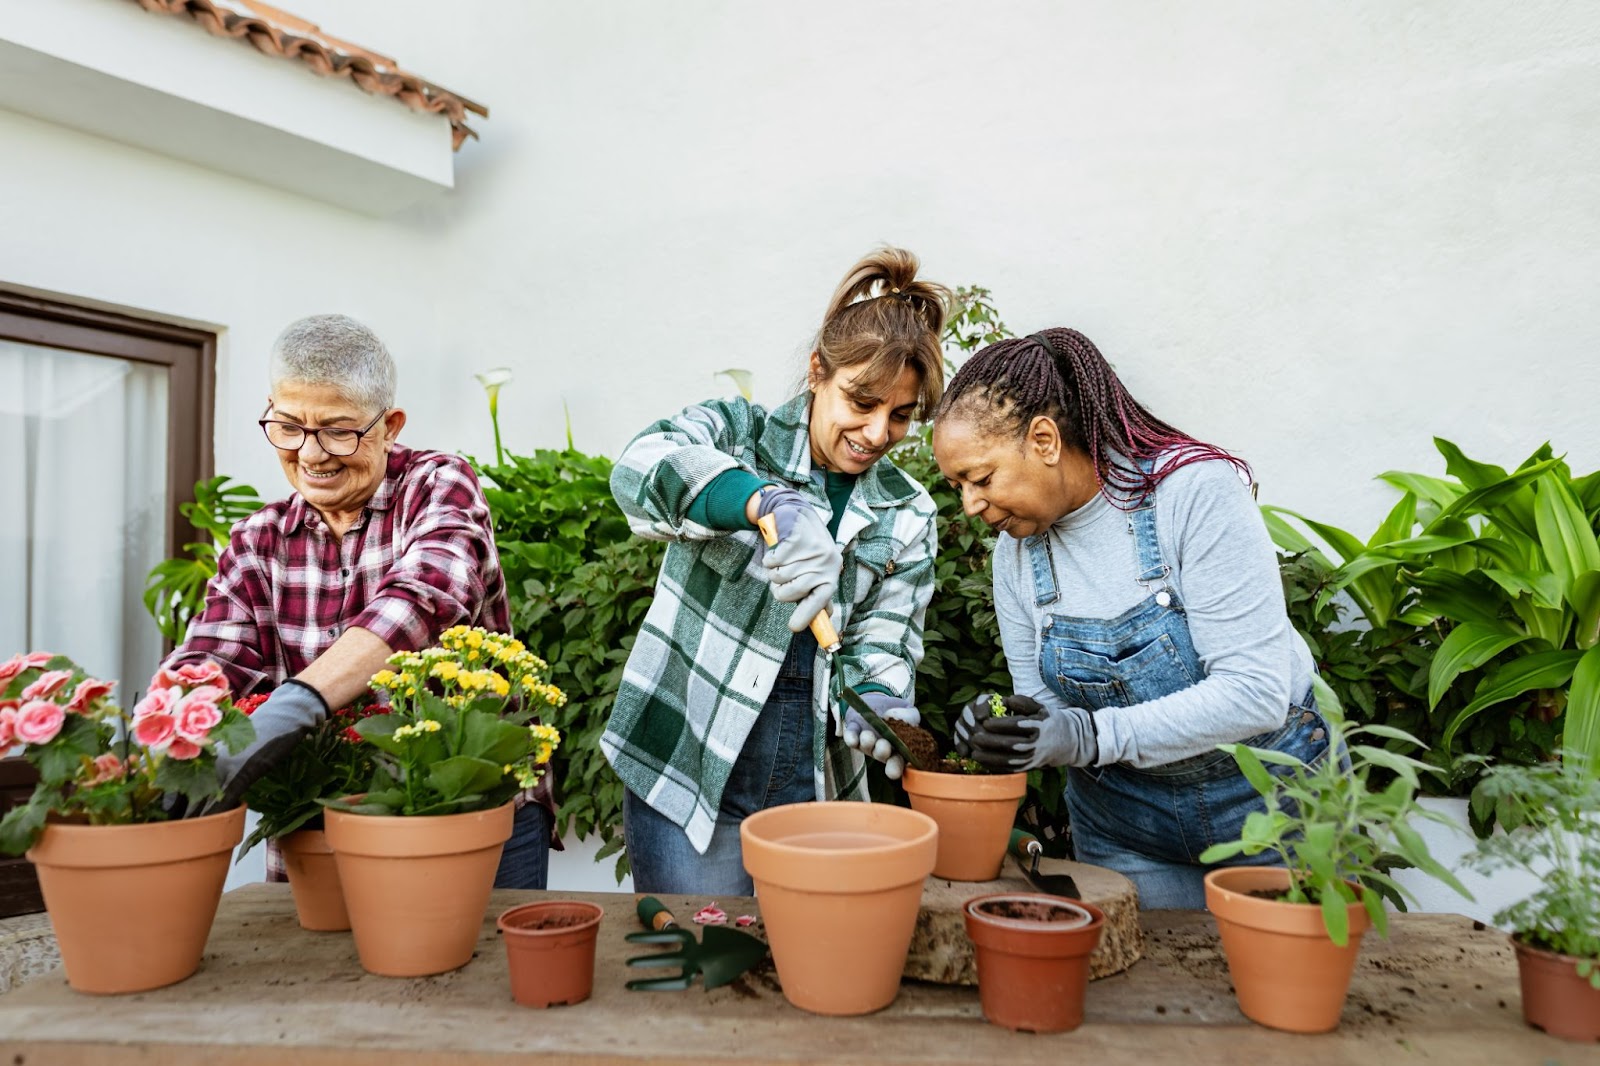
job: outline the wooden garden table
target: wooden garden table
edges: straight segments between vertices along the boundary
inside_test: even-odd
[[[788,1006],[770,976],[749,975],[714,992],[625,992],[623,958],[650,950],[625,943],[622,935],[636,928],[631,895],[561,894],[600,902],[607,912],[599,936],[594,996],[584,1004],[540,1011],[514,1005],[492,917],[508,906],[555,893],[495,892],[475,959],[460,971],[424,979],[385,979],[362,972],[349,934],[301,931],[286,886],[260,884],[224,895],[200,971],[186,982],[146,994],[93,998],[71,992],[59,970],[0,998],[0,1066],[68,1064],[289,1064],[293,1066],[407,1066],[420,1063],[478,1064],[810,1063],[926,1066],[943,1063],[1067,1064],[1153,1066],[1215,1062],[1520,1064],[1600,1062],[1600,1049],[1561,1042],[1523,1026],[1514,960],[1502,934],[1453,915],[1395,916],[1389,942],[1368,936],[1339,1031],[1302,1038],[1254,1026],[1237,1011],[1210,917],[1202,912],[1149,912],[1143,916],[1147,954],[1130,971],[1095,982],[1088,991],[1086,1024],[1076,1032],[1044,1036],[1006,1032],[983,1022],[975,989],[906,982],[896,1003],[878,1014],[856,1018],[821,1018]],[[707,900],[664,897],[681,917]],[[755,911],[752,900],[722,900],[730,915]]]

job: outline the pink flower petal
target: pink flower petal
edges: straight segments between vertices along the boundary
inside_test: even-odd
[[[755,924],[759,919],[753,915],[740,915],[735,920],[735,925],[741,928],[746,928]]]
[[[725,924],[728,919],[727,913],[713,903],[701,909],[694,914],[692,920],[698,924]]]

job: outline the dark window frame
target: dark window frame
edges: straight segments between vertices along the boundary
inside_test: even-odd
[[[192,501],[194,484],[213,475],[216,335],[209,332],[66,303],[0,287],[0,339],[162,366],[168,369],[168,399],[165,558],[177,557],[183,544],[196,540],[195,531],[181,511],[182,504]],[[43,910],[36,879],[26,858],[0,859],[0,917]],[[32,767],[19,757],[0,758],[0,789],[25,795],[37,779]],[[0,649],[0,656],[26,649]]]

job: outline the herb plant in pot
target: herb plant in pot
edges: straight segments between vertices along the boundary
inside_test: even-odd
[[[1295,1032],[1325,1032],[1337,1027],[1363,934],[1370,925],[1386,937],[1385,893],[1403,898],[1408,894],[1385,872],[1397,857],[1471,897],[1450,872],[1433,859],[1409,820],[1443,818],[1417,806],[1418,772],[1431,772],[1424,763],[1391,750],[1355,741],[1367,735],[1417,745],[1418,741],[1398,729],[1374,724],[1347,728],[1329,691],[1319,683],[1318,696],[1327,725],[1330,755],[1311,766],[1289,755],[1239,744],[1225,745],[1267,806],[1247,816],[1239,841],[1215,844],[1199,856],[1207,864],[1273,854],[1283,866],[1235,865],[1212,870],[1205,878],[1207,906],[1216,918],[1241,1011],[1259,1024]],[[1379,766],[1394,773],[1393,781],[1379,792],[1368,788],[1368,778]]]
[[[245,804],[260,815],[257,826],[237,851],[240,859],[263,839],[274,841],[282,856],[301,927],[315,931],[339,931],[351,928],[334,856],[325,838],[322,799],[347,796],[365,787],[373,772],[372,749],[353,728],[364,718],[389,711],[369,693],[334,714],[301,741],[245,793]],[[249,714],[267,698],[264,694],[239,701],[239,708]]]
[[[954,881],[987,882],[998,878],[1017,809],[1027,789],[1027,773],[990,773],[975,760],[952,754],[928,767],[907,767],[902,782],[913,809],[928,815],[939,825],[938,852],[932,875]],[[995,717],[1008,713],[1006,702],[997,694],[990,697],[984,710]]]
[[[530,721],[537,711],[560,706],[566,697],[546,680],[547,664],[510,637],[458,626],[444,632],[439,646],[417,653],[398,653],[372,683],[388,695],[391,713],[363,718],[353,729],[371,747],[375,770],[364,794],[318,801],[326,808],[326,839],[333,850],[362,967],[384,976],[421,976],[454,970],[472,959],[502,849],[512,830],[514,796],[538,782],[560,737],[554,728]]]
[[[67,657],[42,652],[16,656],[0,665],[0,752],[18,743],[41,778],[28,802],[0,819],[0,853],[26,853],[35,866],[70,986],[81,992],[105,994],[143,991],[179,982],[197,970],[227,874],[228,854],[243,836],[243,807],[205,817],[181,818],[182,810],[197,810],[220,794],[215,749],[242,750],[255,736],[247,717],[233,707],[220,667],[213,661],[158,673],[131,716],[109,699],[114,683],[93,678]]]
[[[1508,831],[1480,840],[1468,864],[1485,873],[1524,868],[1541,879],[1541,887],[1530,896],[1508,906],[1495,915],[1495,925],[1510,929],[1520,972],[1524,1016],[1528,1024],[1565,1039],[1589,1042],[1600,1041],[1600,778],[1586,768],[1587,760],[1569,749],[1562,764],[1493,767],[1482,780],[1473,802],[1496,805],[1500,825]]]

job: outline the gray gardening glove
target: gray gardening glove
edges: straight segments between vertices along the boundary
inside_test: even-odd
[[[1022,716],[1010,714],[979,721],[970,739],[974,759],[987,769],[1005,772],[1022,772],[1045,766],[1091,766],[1098,760],[1098,746],[1093,719],[1085,709],[1073,707],[1059,708],[1040,708],[1039,714]]]
[[[245,792],[276,763],[287,756],[299,740],[324,721],[328,714],[328,707],[322,695],[310,685],[291,678],[274,690],[268,700],[255,710],[250,719],[256,733],[255,740],[241,753],[219,755],[216,766],[223,791],[218,798],[192,812],[191,815],[204,815],[232,809],[240,803]]]
[[[792,632],[803,632],[819,612],[825,610],[837,586],[842,565],[842,554],[823,520],[805,497],[793,489],[778,489],[763,493],[758,506],[758,517],[772,516],[777,524],[778,543],[765,549],[762,559],[775,600],[797,605],[788,625]]]
[[[958,756],[962,758],[973,758],[971,737],[981,723],[992,718],[991,705],[995,693],[984,693],[965,704],[954,726],[953,735],[954,746]],[[1024,695],[1012,695],[1004,698],[1003,705],[1007,715],[1026,717],[1040,716],[1044,709],[1038,702]]]
[[[886,777],[897,781],[903,774],[906,765],[903,757],[896,753],[890,741],[878,735],[853,708],[847,708],[844,723],[843,739],[846,746],[856,749],[866,756],[884,764]],[[913,726],[920,726],[920,713],[906,699],[881,692],[861,693],[862,700],[882,719],[900,721]]]

